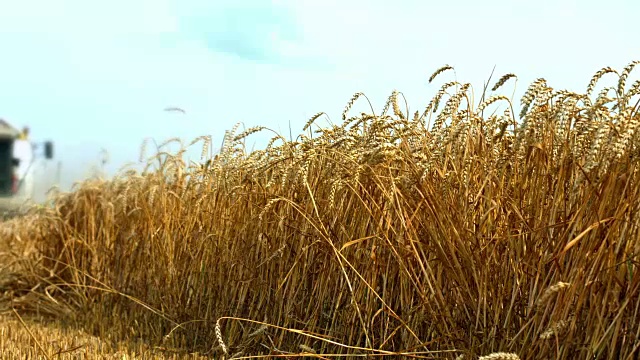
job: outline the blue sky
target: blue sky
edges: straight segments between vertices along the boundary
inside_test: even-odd
[[[17,126],[30,125],[34,140],[55,140],[57,160],[62,162],[62,188],[83,177],[98,158],[102,147],[110,152],[109,174],[125,163],[137,160],[140,145],[146,136],[161,140],[176,136],[189,140],[200,135],[213,135],[217,145],[225,131],[241,120],[247,126],[264,125],[285,133],[298,133],[308,118],[319,111],[326,111],[334,122],[339,122],[342,109],[354,92],[363,91],[379,110],[394,88],[404,93],[412,110],[421,110],[437,90],[438,84],[427,85],[428,75],[443,64],[454,65],[458,80],[472,83],[478,93],[495,64],[497,77],[511,71],[519,76],[516,91],[517,100],[532,80],[544,76],[552,87],[583,91],[593,73],[603,66],[622,67],[632,60],[640,60],[640,28],[637,24],[640,2],[629,0],[593,1],[589,0],[487,1],[460,0],[453,2],[358,0],[115,0],[107,1],[67,0],[0,0],[0,116]],[[181,107],[187,114],[162,111],[169,106]],[[249,139],[249,144],[267,138],[268,134]],[[502,91],[510,96],[514,83]]]

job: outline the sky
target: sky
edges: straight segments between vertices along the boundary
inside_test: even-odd
[[[518,81],[505,87],[502,93],[518,100],[531,81],[543,76],[552,87],[584,92],[591,76],[604,65],[620,69],[633,60],[640,60],[640,26],[636,25],[640,4],[637,0],[611,0],[607,2],[587,0],[502,0],[439,2],[412,0],[207,0],[112,0],[108,1],[67,0],[0,0],[0,117],[17,127],[30,126],[33,141],[54,140],[56,158],[41,166],[48,181],[56,181],[52,171],[61,165],[60,186],[65,190],[86,176],[99,161],[104,148],[110,156],[104,171],[111,176],[128,162],[137,162],[142,141],[150,137],[159,142],[177,136],[188,142],[199,135],[212,135],[217,148],[225,131],[239,121],[246,127],[263,125],[282,133],[297,135],[311,115],[324,110],[335,124],[340,122],[343,108],[355,92],[363,91],[378,111],[394,89],[403,92],[412,111],[423,109],[442,83],[454,79],[472,84],[479,93],[495,66],[495,78],[507,73],[518,74]],[[443,64],[451,64],[457,71],[428,84],[428,76]],[[260,146],[270,135],[266,133],[247,139],[247,146]],[[168,107],[179,107],[186,112],[164,111]]]

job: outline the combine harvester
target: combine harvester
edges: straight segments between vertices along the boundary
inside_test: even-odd
[[[33,202],[34,182],[34,172],[36,159],[35,150],[42,145],[44,149],[44,159],[53,159],[53,143],[49,141],[39,144],[33,143],[28,139],[29,129],[25,127],[24,131],[19,131],[4,120],[0,118],[0,218],[5,218],[19,212],[24,205],[28,205]]]

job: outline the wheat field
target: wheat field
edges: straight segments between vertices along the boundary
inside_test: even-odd
[[[357,92],[345,107],[340,125],[318,126],[325,113],[313,116],[295,139],[287,139],[267,128],[257,127],[238,132],[239,124],[228,132],[221,152],[212,157],[210,136],[197,138],[177,153],[164,151],[176,138],[158,146],[148,159],[146,142],[140,159],[149,165],[143,172],[125,170],[111,181],[86,180],[69,193],[57,195],[51,208],[39,207],[0,225],[0,325],[2,358],[84,359],[119,358],[276,358],[547,359],[635,359],[640,351],[640,237],[640,142],[640,80],[630,81],[637,60],[618,70],[607,67],[594,74],[584,94],[554,89],[541,77],[529,86],[516,113],[511,99],[499,93],[518,79],[510,73],[479,90],[456,80],[449,65],[435,71],[428,82],[444,81],[422,112],[408,113],[402,94],[394,90],[382,109],[359,114],[349,111],[357,101],[369,105],[365,94]],[[275,135],[264,149],[248,152],[243,145],[247,137],[261,130]],[[202,145],[202,163],[185,163],[184,150]]]

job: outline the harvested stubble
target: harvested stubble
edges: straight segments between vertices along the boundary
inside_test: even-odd
[[[41,318],[30,316],[25,318],[8,315],[0,315],[0,358],[9,360],[20,359],[45,359],[68,360],[89,359],[118,360],[139,359],[188,360],[206,359],[206,357],[186,353],[181,349],[174,349],[158,347],[153,348],[142,341],[112,342],[109,338],[103,339],[92,336],[81,330],[72,328],[62,322],[47,318]]]
[[[163,344],[196,351],[216,357],[305,354],[328,358],[332,354],[362,354],[424,358],[584,359],[589,358],[629,359],[637,357],[640,344],[640,275],[638,271],[640,208],[638,82],[625,86],[636,61],[619,72],[606,68],[594,75],[585,95],[551,89],[543,78],[534,81],[523,98],[519,122],[507,97],[485,93],[476,105],[470,85],[452,81],[444,85],[422,114],[404,114],[394,91],[382,113],[348,117],[351,105],[365,96],[358,92],[344,111],[342,125],[310,132],[321,113],[313,117],[297,139],[288,141],[279,135],[263,150],[245,153],[242,138],[263,128],[252,128],[234,138],[237,127],[229,132],[221,153],[201,166],[185,165],[180,154],[157,155],[158,168],[138,174],[131,172],[109,182],[89,181],[57,199],[53,210],[42,210],[4,224],[3,239],[15,249],[10,286],[14,309],[66,314],[100,337],[108,334],[119,339],[140,338],[152,345]],[[598,80],[605,74],[618,75],[618,83],[591,97]],[[500,79],[492,92],[515,76],[510,74]],[[448,67],[438,70],[431,79],[448,75]],[[502,105],[506,111],[485,116]]]

